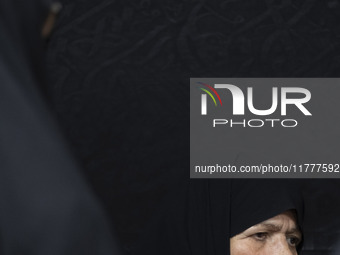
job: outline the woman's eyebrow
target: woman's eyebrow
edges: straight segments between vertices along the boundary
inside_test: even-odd
[[[300,236],[301,237],[302,236],[301,231],[297,228],[294,228],[290,229],[285,233],[290,234],[296,234]]]
[[[274,224],[268,223],[261,223],[256,225],[253,227],[257,227],[264,228],[270,231],[279,231],[283,228],[281,227],[283,226]]]
[[[255,227],[264,228],[269,231],[276,232],[281,230],[283,226],[269,223],[261,223],[253,226]],[[302,235],[299,229],[294,227],[295,228],[288,229],[286,232],[286,234],[296,234],[300,236]]]

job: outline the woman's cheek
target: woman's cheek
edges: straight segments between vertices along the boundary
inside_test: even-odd
[[[255,241],[249,238],[239,240],[232,238],[230,240],[230,249],[231,255],[267,255],[262,253],[264,251],[263,249],[265,245],[264,243]]]

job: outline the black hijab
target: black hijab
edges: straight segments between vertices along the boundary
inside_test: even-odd
[[[176,194],[166,201],[167,205],[160,214],[159,219],[155,220],[155,225],[149,228],[141,244],[134,254],[153,255],[159,254],[172,255],[230,255],[230,238],[242,232],[252,226],[288,210],[295,209],[298,216],[298,223],[301,229],[303,210],[303,204],[297,182],[285,180],[190,180],[181,188],[176,187]],[[302,250],[300,244],[298,251]]]
[[[80,173],[68,150],[55,122],[47,109],[41,90],[44,73],[43,62],[43,42],[41,38],[41,32],[43,21],[47,15],[49,1],[37,0],[0,0],[0,7],[0,254],[5,255],[23,254],[27,255],[82,254],[116,254],[116,248],[105,214]]]

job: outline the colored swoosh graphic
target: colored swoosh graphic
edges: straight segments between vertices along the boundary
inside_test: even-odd
[[[216,107],[217,105],[216,100],[215,99],[211,93],[207,90],[203,88],[199,88],[202,90],[208,94],[209,94],[209,95],[213,100],[215,104]]]
[[[221,105],[222,107],[222,102],[220,97],[216,90],[212,87],[210,85],[200,82],[198,82],[198,83],[203,85],[211,89],[217,97],[218,98]]]

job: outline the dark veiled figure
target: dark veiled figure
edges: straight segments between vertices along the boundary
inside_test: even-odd
[[[296,255],[301,251],[303,238],[302,234],[303,200],[297,182],[285,180],[190,180],[171,197],[159,215],[162,215],[147,232],[146,236],[136,250],[134,255],[154,255],[158,254],[173,255],[185,255],[189,254],[196,255],[279,255]]]
[[[50,1],[36,0],[1,0],[0,5],[0,190],[0,254],[5,255],[27,255],[104,254],[117,254],[115,243],[104,212],[78,170],[76,164],[72,158],[46,105],[43,95],[44,79],[43,53],[44,45],[41,36],[43,23],[47,16],[50,5]]]

